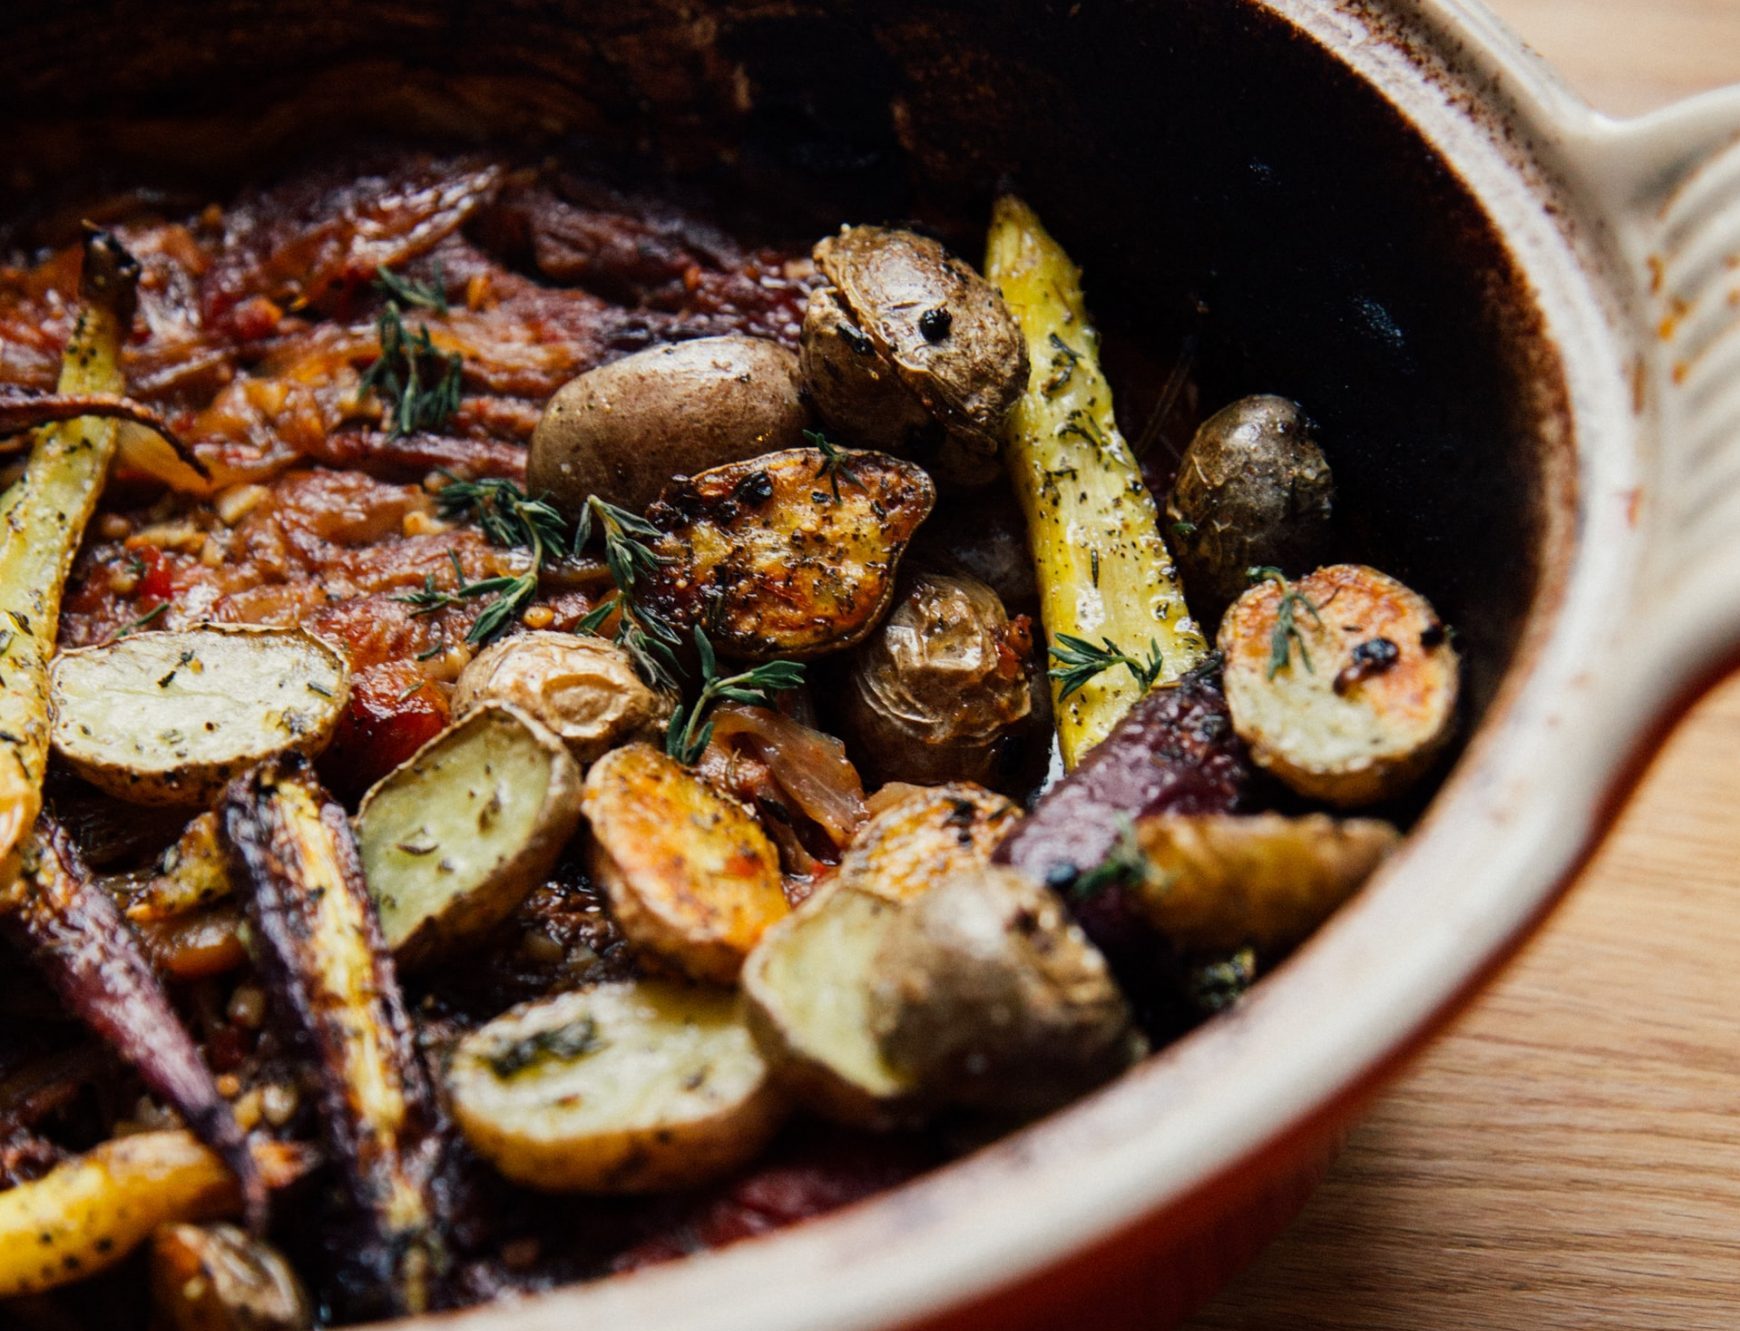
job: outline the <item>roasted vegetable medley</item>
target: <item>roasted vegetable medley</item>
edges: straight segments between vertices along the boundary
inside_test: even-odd
[[[1091,316],[1095,285],[1019,197],[939,232],[844,216],[829,235],[790,236],[543,164],[392,151],[278,177],[213,203],[147,191],[104,200],[81,236],[46,216],[7,232],[0,299],[0,949],[0,1320],[21,1325],[277,1331],[466,1305],[638,1267],[770,1230],[877,1192],[1084,1094],[1231,1004],[1356,891],[1398,842],[1456,727],[1459,664],[1451,633],[1418,590],[1346,557],[1331,438],[1282,396],[1203,403],[1194,439],[1117,418],[1118,395],[1179,418],[1198,392],[1118,378]]]

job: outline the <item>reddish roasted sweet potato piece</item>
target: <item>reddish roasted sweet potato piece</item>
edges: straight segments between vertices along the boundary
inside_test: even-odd
[[[393,965],[364,883],[360,860],[345,810],[325,792],[299,760],[265,764],[231,783],[219,805],[219,817],[277,1018],[298,1038],[317,1072],[322,1125],[351,1201],[367,1232],[347,1254],[347,1283],[359,1293],[355,1313],[426,1311],[444,1263],[432,1185],[439,1162],[439,1110],[415,1044]]]
[[[93,883],[69,835],[56,823],[44,818],[26,852],[17,907],[7,918],[7,928],[17,936],[43,976],[71,1011],[138,1071],[146,1086],[177,1111],[198,1138],[213,1149],[237,1175],[250,1223],[259,1227],[265,1220],[265,1190],[241,1130],[189,1034],[173,1010],[153,968],[111,896]]]

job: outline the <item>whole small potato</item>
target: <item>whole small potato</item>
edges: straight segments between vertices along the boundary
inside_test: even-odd
[[[485,649],[465,667],[457,682],[452,703],[456,718],[486,703],[504,703],[521,708],[564,741],[575,760],[583,766],[658,724],[670,707],[640,679],[627,652],[603,639],[542,630],[509,637]]]
[[[1033,711],[1030,628],[1024,618],[1011,622],[998,596],[982,582],[967,576],[922,572],[910,578],[887,618],[858,649],[844,691],[843,712],[849,738],[855,741],[861,759],[880,779],[938,784],[954,781],[985,781],[993,772],[1001,742],[1025,727]]]
[[[864,226],[848,228],[816,245],[813,257],[830,284],[813,291],[806,309],[801,346],[804,381],[821,420],[851,443],[912,457],[946,485],[982,485],[997,476],[1002,422],[1028,382],[1028,358],[1019,327],[999,294],[980,275],[934,240],[903,230]]]
[[[810,416],[801,399],[798,357],[773,341],[736,335],[704,338],[651,348],[585,372],[563,386],[549,401],[532,438],[527,465],[528,488],[573,513],[592,495],[639,513],[673,476],[687,476],[730,462],[800,445]]]
[[[1010,868],[990,865],[953,872],[905,908],[884,934],[873,975],[870,1016],[885,1058],[931,1094],[956,1103],[997,1108],[1041,1109],[1062,1101],[1115,1073],[1139,1050],[1128,1008],[1103,957],[1071,921],[1058,895]]]
[[[1185,453],[1166,507],[1187,594],[1197,612],[1210,622],[1248,587],[1248,570],[1255,566],[1274,566],[1290,572],[1315,567],[1323,560],[1330,534],[1334,487],[1329,465],[1301,408],[1286,398],[1265,395],[1243,398],[1203,422]]]

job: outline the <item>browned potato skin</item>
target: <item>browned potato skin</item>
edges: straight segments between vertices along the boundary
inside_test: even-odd
[[[811,293],[801,336],[804,380],[821,420],[849,441],[917,457],[945,484],[977,486],[997,476],[1002,421],[1028,381],[1027,351],[1016,322],[994,287],[937,242],[908,231],[859,225],[819,242],[813,255],[830,284]]]
[[[171,1224],[156,1230],[151,1251],[151,1283],[154,1309],[166,1331],[302,1331],[312,1325],[311,1307],[291,1267],[277,1251],[233,1225]]]
[[[624,935],[638,948],[695,979],[731,985],[736,980],[745,958],[769,926],[788,915],[776,849],[747,808],[714,790],[690,770],[648,744],[636,743],[611,751],[593,765],[584,784],[583,809],[592,831],[588,862]]]
[[[733,461],[800,444],[810,415],[801,398],[798,358],[789,349],[763,339],[734,335],[698,339],[651,348],[585,372],[562,387],[549,401],[533,436],[527,460],[528,489],[575,513],[593,495],[636,512],[646,507],[673,476],[687,476]]]
[[[928,476],[916,466],[884,454],[843,451],[843,468],[831,477],[819,449],[792,449],[717,468],[691,478],[672,481],[646,515],[665,535],[654,547],[665,562],[650,580],[643,603],[685,629],[701,623],[721,656],[750,661],[809,658],[855,645],[872,630],[893,598],[898,564],[915,531],[934,506],[935,490]]]
[[[1033,713],[1032,636],[1025,621],[1012,625],[999,598],[987,585],[967,576],[922,572],[904,580],[893,610],[857,651],[843,694],[843,720],[865,764],[877,777],[929,783],[959,780],[982,782],[990,778],[1004,740],[1023,730]]]
[[[1305,646],[1290,642],[1289,662],[1271,675],[1272,640],[1284,591],[1272,580],[1253,585],[1227,612],[1217,636],[1225,660],[1223,683],[1234,728],[1247,745],[1252,759],[1300,794],[1344,808],[1362,806],[1400,795],[1426,772],[1452,733],[1459,686],[1459,661],[1446,630],[1427,600],[1390,576],[1364,565],[1331,565],[1289,585],[1317,606],[1320,623],[1301,607],[1292,617]],[[1355,669],[1354,650],[1379,638],[1393,644],[1397,655],[1390,668],[1367,674]]]
[[[1324,556],[1330,535],[1334,487],[1329,465],[1300,406],[1283,397],[1260,395],[1238,400],[1201,424],[1184,455],[1165,509],[1188,596],[1197,611],[1211,619],[1245,591],[1251,567],[1274,566],[1290,573],[1316,566]]]
[[[1058,1103],[1115,1073],[1136,1054],[1128,1009],[1103,957],[1071,921],[1059,896],[1011,868],[987,865],[955,873],[909,904],[889,927],[877,954],[869,1008],[884,1056],[939,1100],[996,1108],[1040,1109]]]
[[[1319,813],[1296,818],[1272,813],[1256,815],[1161,815],[1140,820],[1135,831],[1152,871],[1136,890],[1136,900],[1157,929],[1185,950],[1225,952],[1250,944],[1267,953],[1285,950],[1302,940],[1357,890],[1400,842],[1400,833],[1389,823],[1371,819],[1338,820]]]
[[[574,759],[584,767],[612,748],[650,730],[668,714],[668,704],[643,683],[625,651],[602,639],[550,631],[522,633],[490,645],[467,665],[457,681],[452,703],[456,719],[490,701],[518,707],[564,741]]]
[[[883,788],[872,802],[872,817],[859,829],[842,857],[834,882],[897,904],[916,899],[952,872],[988,862],[993,851],[1023,817],[1019,807],[1006,798],[972,783],[960,782],[934,787],[897,785]]]

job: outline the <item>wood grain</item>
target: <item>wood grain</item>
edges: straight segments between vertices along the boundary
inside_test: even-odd
[[[1707,697],[1679,726],[1571,895],[1517,961],[1378,1102],[1301,1218],[1263,1257],[1190,1324],[1192,1331],[1517,1331],[1654,1331],[1733,1331],[1740,1326],[1740,672]],[[1489,2],[1602,109],[1632,114],[1740,77],[1740,0],[1493,0]]]

